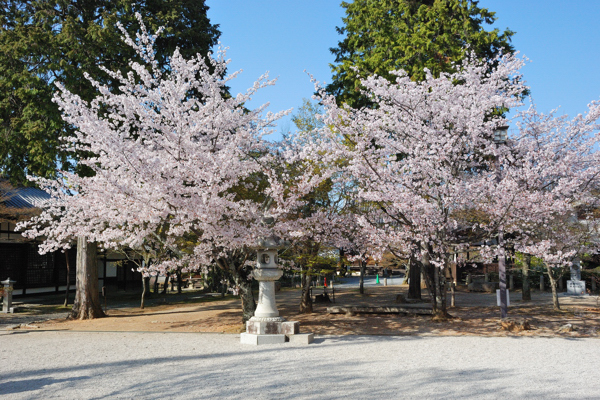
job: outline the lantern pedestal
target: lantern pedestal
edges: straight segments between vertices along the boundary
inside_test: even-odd
[[[279,317],[279,313],[277,309],[275,293],[275,281],[279,279],[283,274],[282,270],[278,268],[256,268],[252,274],[254,279],[259,280],[259,295],[257,307],[253,318],[274,318]]]

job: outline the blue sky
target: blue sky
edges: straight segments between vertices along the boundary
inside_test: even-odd
[[[305,69],[322,82],[331,82],[330,64],[335,60],[328,49],[336,46],[340,38],[334,27],[341,26],[344,13],[339,0],[207,0],[211,22],[220,25],[222,46],[229,47],[227,58],[231,58],[230,71],[242,69],[243,73],[231,83],[233,94],[244,91],[264,72],[269,71],[272,77],[279,77],[276,86],[263,89],[249,106],[255,107],[268,101],[271,103],[269,110],[274,112],[299,106],[304,98],[309,98],[314,90]],[[531,60],[522,70],[539,111],[547,112],[561,105],[558,113],[572,116],[585,111],[589,102],[600,98],[600,31],[597,26],[600,15],[600,0],[579,0],[570,2],[555,0],[536,1],[530,0],[481,0],[478,5],[496,12],[498,19],[494,27],[516,31],[513,37],[513,46]],[[288,117],[280,122],[273,140],[281,138],[279,132],[292,127]]]

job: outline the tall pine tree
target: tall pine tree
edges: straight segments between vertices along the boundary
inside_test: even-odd
[[[351,106],[360,107],[369,103],[360,93],[360,80],[371,74],[375,74],[393,80],[388,71],[404,69],[413,80],[422,80],[425,76],[423,69],[428,68],[436,77],[441,72],[451,72],[452,63],[463,59],[466,47],[480,58],[492,58],[501,51],[505,53],[515,51],[509,42],[514,32],[507,30],[501,32],[497,29],[486,31],[483,24],[492,24],[496,19],[493,12],[478,7],[478,2],[470,0],[356,0],[352,2],[342,2],[342,6],[346,9],[346,16],[343,20],[345,25],[337,30],[344,37],[332,51],[336,58],[332,65],[333,81],[327,87],[327,91],[336,96],[338,103],[347,103]]]
[[[178,46],[182,55],[188,58],[197,53],[204,55],[217,43],[220,33],[217,25],[211,24],[207,16],[207,7],[204,0],[41,0],[0,0],[0,173],[14,184],[22,185],[27,184],[26,174],[51,178],[58,167],[67,170],[77,170],[77,155],[68,153],[60,148],[60,138],[71,134],[72,128],[62,120],[58,107],[50,100],[55,89],[53,82],[58,81],[85,100],[93,99],[95,90],[83,76],[84,70],[99,81],[114,88],[114,83],[99,67],[104,66],[112,70],[125,68],[129,59],[136,58],[133,50],[122,42],[116,23],[120,21],[132,35],[140,29],[134,13],[139,11],[150,31],[156,31],[159,26],[165,26],[165,30],[157,41],[157,60],[164,66],[167,58]]]

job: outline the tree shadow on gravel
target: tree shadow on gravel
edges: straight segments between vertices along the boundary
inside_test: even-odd
[[[80,376],[78,377],[74,377],[61,379],[57,379],[50,377],[19,380],[4,382],[0,386],[0,395],[5,395],[14,394],[38,390],[54,384],[67,383],[71,386],[75,384],[79,381],[90,379],[90,376]]]

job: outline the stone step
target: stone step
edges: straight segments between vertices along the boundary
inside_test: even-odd
[[[300,333],[284,335],[285,334],[258,334],[242,333],[240,336],[240,342],[243,344],[257,345],[274,344],[281,344],[289,341],[290,343],[297,344],[303,344],[307,345],[313,343],[314,339],[314,333]]]
[[[303,344],[307,345],[313,343],[314,339],[314,334],[312,333],[299,333],[291,335],[287,335],[289,342],[295,344]]]
[[[242,333],[240,336],[240,342],[243,344],[257,345],[272,344],[281,344],[286,342],[286,335],[282,334],[258,334]]]

